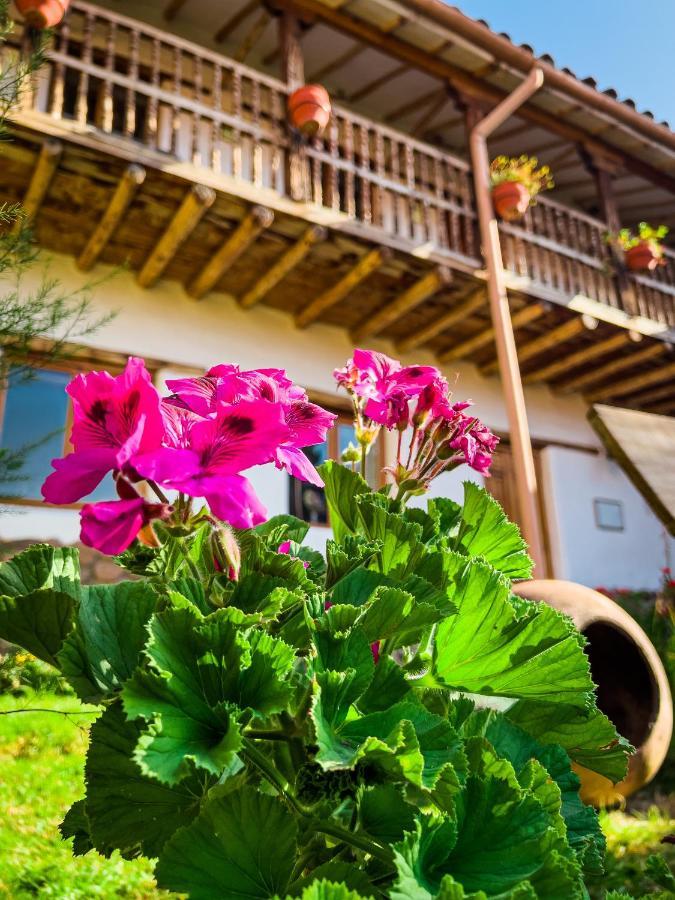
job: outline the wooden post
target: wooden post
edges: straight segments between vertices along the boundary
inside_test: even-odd
[[[140,286],[147,288],[153,285],[159,278],[179,248],[190,235],[205,213],[215,200],[215,191],[203,185],[194,185],[185,198],[164,232],[151,252],[137,276],[137,281]]]
[[[125,214],[139,188],[145,180],[146,172],[142,166],[135,164],[130,164],[123,174],[115,190],[106,210],[89,239],[86,245],[77,259],[77,266],[83,271],[87,271],[92,268]]]
[[[63,145],[58,141],[49,139],[42,145],[33,174],[22,204],[23,215],[14,222],[11,233],[16,234],[23,228],[32,224],[45,197],[53,177],[58,167],[63,151]]]
[[[583,331],[585,327],[581,316],[577,316],[548,331],[534,339],[518,347],[518,359],[521,364],[551,348],[570,339]],[[498,367],[498,361],[494,360],[480,368],[480,373],[486,376],[496,373]]]
[[[290,247],[275,264],[256,281],[253,285],[239,300],[239,304],[245,308],[250,308],[262,300],[266,294],[276,286],[294,267],[300,263],[310,250],[313,245],[325,238],[327,230],[321,226],[313,225],[306,230],[297,242]]]
[[[398,341],[396,346],[399,353],[403,353],[425,344],[434,337],[448,329],[455,324],[465,319],[478,309],[484,306],[486,301],[485,289],[481,286],[456,305],[449,309],[447,313],[435,319],[426,326],[411,333],[408,337]]]
[[[274,213],[266,207],[256,206],[248,213],[234,231],[186,288],[188,295],[197,300],[209,292],[225,273],[255,241],[262,231],[270,227],[274,219]]]
[[[333,286],[329,288],[304,307],[295,317],[295,323],[298,328],[304,328],[313,322],[326,310],[332,307],[345,297],[392,255],[389,248],[377,248],[363,255],[349,272]]]
[[[279,43],[281,50],[281,77],[287,86],[289,94],[305,83],[304,60],[301,44],[301,32],[300,23],[296,15],[289,10],[284,10],[279,19]],[[308,197],[306,170],[306,157],[298,134],[289,128],[291,140],[286,153],[286,189],[292,200],[306,201]]]
[[[459,343],[437,355],[440,362],[444,362],[464,358],[490,344],[496,339],[496,331],[494,325],[480,332],[473,337]],[[525,306],[511,317],[511,324],[513,329],[526,325],[534,321],[546,312],[546,308],[538,304]]]
[[[394,300],[388,303],[351,332],[352,341],[359,344],[367,338],[379,333],[389,325],[419,305],[451,281],[451,275],[448,269],[438,268],[429,272]]]

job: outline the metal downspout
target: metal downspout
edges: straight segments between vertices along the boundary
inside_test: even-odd
[[[487,138],[544,84],[544,74],[541,68],[534,68],[520,85],[473,128],[470,135],[470,149],[482,248],[488,276],[487,283],[491,315],[514,455],[516,487],[523,535],[529,546],[529,551],[535,563],[535,573],[542,577],[545,572],[545,560],[539,514],[537,479],[528,425],[524,395],[505,282],[498,225],[493,209],[490,190]]]

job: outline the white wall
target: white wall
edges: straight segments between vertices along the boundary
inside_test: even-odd
[[[660,580],[660,571],[675,555],[675,541],[666,537],[663,527],[616,463],[602,455],[594,455],[551,445],[542,451],[543,486],[556,577],[572,580],[594,587],[657,588]],[[596,526],[593,502],[595,498],[619,501],[622,505],[624,531],[602,530]]]
[[[353,348],[346,331],[318,324],[302,331],[295,328],[289,315],[260,305],[244,312],[231,297],[211,294],[199,302],[191,301],[176,282],[161,281],[153,290],[141,290],[130,272],[119,272],[94,289],[93,308],[101,313],[117,312],[115,319],[85,340],[88,345],[106,350],[164,360],[168,367],[159,374],[164,378],[174,370],[202,370],[221,362],[232,362],[247,368],[274,366],[286,368],[290,376],[310,390],[334,393],[333,369],[343,365]],[[660,526],[616,466],[600,458],[551,447],[545,451],[545,494],[555,536],[555,574],[591,584],[652,586],[663,560]],[[585,405],[579,397],[557,397],[542,385],[525,389],[531,434],[537,439],[598,448],[600,443],[585,419]],[[71,542],[78,535],[77,512],[64,510],[27,509],[16,515],[0,515],[0,539],[31,537]],[[471,398],[475,403],[474,411],[495,431],[509,431],[498,378],[483,379],[473,366],[462,362],[460,371],[446,366],[445,374],[455,386],[455,399]],[[629,525],[624,536],[594,530],[592,496],[613,497],[616,491],[625,502]],[[287,512],[288,490],[285,475],[269,467],[249,473],[270,513]],[[61,280],[68,289],[79,288],[87,279],[68,257],[53,256],[48,275]],[[462,500],[461,482],[474,474],[462,468],[437,480],[432,493]],[[404,363],[435,364],[432,354],[419,350],[403,358]],[[311,545],[322,548],[329,530],[313,527],[310,537]],[[386,342],[373,341],[371,345],[393,354]],[[28,273],[25,280],[27,290],[36,274]],[[95,278],[107,271],[99,265]]]

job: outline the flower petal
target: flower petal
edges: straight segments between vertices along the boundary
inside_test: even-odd
[[[102,448],[77,451],[63,458],[51,460],[55,471],[48,476],[42,486],[42,495],[46,502],[56,504],[67,504],[76,502],[91,493],[100,483],[107,473],[116,468],[116,454],[113,448]]]

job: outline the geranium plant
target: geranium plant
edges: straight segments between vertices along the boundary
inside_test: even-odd
[[[81,585],[76,550],[36,545],[0,566],[0,635],[56,667],[82,698],[101,707],[90,733],[83,798],[75,800],[60,828],[76,852],[154,857],[158,885],[197,898],[456,898],[585,898],[585,875],[601,871],[604,843],[595,812],[579,801],[576,762],[618,782],[630,749],[596,705],[582,638],[567,618],[550,608],[514,597],[510,581],[529,577],[532,567],[519,532],[486,491],[467,481],[463,506],[441,498],[410,506],[441,473],[465,463],[485,474],[497,442],[486,426],[451,399],[446,380],[432,367],[405,367],[381,354],[359,350],[335,378],[353,400],[356,422],[354,468],[386,430],[396,431],[398,451],[385,488],[375,491],[351,467],[328,461],[317,473],[301,449],[322,440],[333,419],[277,369],[244,372],[220,365],[199,378],[169,382],[170,396],[160,399],[139,359],[116,379],[102,372],[77,377],[69,389],[74,405],[73,454],[56,463],[43,491],[51,502],[70,503],[86,495],[111,470],[121,499],[82,508],[82,539],[110,553],[137,578],[112,585]],[[324,485],[333,533],[324,555],[302,544],[309,526],[291,516],[266,517],[242,470],[268,462]]]
[[[524,154],[517,158],[500,155],[493,160],[490,166],[490,180],[495,208],[499,215],[506,220],[518,219],[524,214],[528,207],[536,202],[536,197],[540,192],[555,187],[550,168],[544,165],[538,168],[538,158]]]
[[[645,222],[639,222],[636,234],[629,228],[622,229],[616,234],[608,234],[607,241],[615,244],[624,252],[626,263],[631,270],[654,270],[657,266],[665,264],[663,242],[669,231],[668,227],[664,225],[654,227]]]

